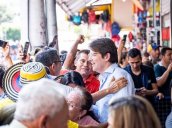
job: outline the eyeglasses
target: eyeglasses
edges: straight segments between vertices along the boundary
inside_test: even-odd
[[[64,62],[60,60],[58,60],[53,62],[55,63],[58,64],[56,63],[61,63],[62,66]]]

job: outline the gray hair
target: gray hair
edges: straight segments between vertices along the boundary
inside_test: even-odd
[[[81,87],[75,87],[73,91],[70,92],[68,96],[70,96],[70,94],[77,94],[78,96],[78,101],[80,97],[80,99],[82,103],[81,102],[81,107],[83,110],[87,110],[88,111],[91,107],[93,103],[93,99],[91,94],[85,89]]]
[[[15,113],[14,118],[20,121],[32,121],[41,116],[42,115],[46,115],[52,118],[59,112],[63,110],[65,103],[65,99],[63,95],[53,87],[58,86],[58,83],[55,82],[44,78],[42,79],[31,83],[22,88],[22,90],[20,91],[18,100],[16,105],[16,109]]]

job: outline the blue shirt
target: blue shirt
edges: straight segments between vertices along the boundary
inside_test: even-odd
[[[116,99],[127,96],[133,95],[135,93],[134,88],[134,84],[132,79],[129,73],[124,70],[121,68],[116,64],[112,64],[112,65],[101,74],[100,74],[99,78],[100,82],[100,86],[99,90],[102,90],[108,88],[113,77],[116,79],[123,77],[127,79],[128,83],[125,87],[121,89],[117,92],[113,94],[110,94],[104,97],[98,101],[96,103],[93,107],[93,111],[96,116],[97,116],[99,121],[102,122],[107,122],[108,115],[108,111],[109,103],[110,99]]]

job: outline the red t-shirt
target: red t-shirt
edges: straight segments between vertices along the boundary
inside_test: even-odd
[[[92,74],[84,81],[86,89],[91,93],[93,93],[99,90],[99,87],[100,83],[98,79]],[[60,75],[64,75],[66,73],[70,71],[66,69],[62,69],[60,72]]]
[[[93,74],[91,75],[84,81],[86,89],[91,93],[97,92],[99,89],[100,82],[99,81]]]

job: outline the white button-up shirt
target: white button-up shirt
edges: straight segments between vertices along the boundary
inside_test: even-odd
[[[112,65],[101,74],[100,74],[99,78],[100,82],[100,86],[99,90],[102,90],[108,88],[113,77],[115,78],[115,80],[122,77],[126,78],[128,82],[127,86],[121,89],[117,92],[113,94],[110,94],[104,97],[98,101],[96,103],[94,107],[93,105],[93,111],[96,115],[98,118],[100,122],[106,122],[108,117],[108,108],[109,100],[113,98],[113,99],[117,99],[119,98],[133,95],[135,93],[134,88],[134,83],[129,73],[127,72],[123,69],[117,66],[119,65],[115,64],[112,64]]]

